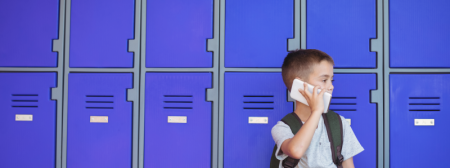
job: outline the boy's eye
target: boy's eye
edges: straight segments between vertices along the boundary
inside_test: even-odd
[[[332,84],[334,81],[335,80],[331,80]]]

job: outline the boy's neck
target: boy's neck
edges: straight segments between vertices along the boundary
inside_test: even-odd
[[[311,114],[311,110],[310,107],[304,104],[297,101],[296,102],[296,108],[294,112],[296,112],[294,113],[298,115],[303,122],[306,122],[309,118]]]

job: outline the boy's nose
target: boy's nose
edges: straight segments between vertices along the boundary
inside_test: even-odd
[[[334,87],[332,84],[329,88],[328,86],[328,92],[331,93],[333,91]]]

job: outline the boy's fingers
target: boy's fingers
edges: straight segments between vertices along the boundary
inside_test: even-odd
[[[318,90],[320,86],[315,86],[313,90],[313,95],[317,95],[318,94],[317,91]]]
[[[321,97],[323,97],[324,93],[325,93],[326,89],[322,89],[318,96]]]
[[[303,96],[307,101],[308,99],[308,98],[304,92],[304,90],[298,89],[298,90]]]
[[[304,86],[304,90],[305,94],[309,97],[307,98],[311,97],[311,94],[308,89],[307,83],[305,81]]]

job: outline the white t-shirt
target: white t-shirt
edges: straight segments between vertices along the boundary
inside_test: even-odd
[[[311,141],[310,145],[300,160],[296,168],[336,168],[337,166],[333,163],[331,150],[327,132],[322,116],[321,116],[316,130]],[[356,137],[350,126],[344,117],[340,116],[341,118],[343,129],[343,148],[341,153],[346,160],[356,155],[364,150],[359,142]],[[276,125],[273,127],[271,132],[274,140],[277,145],[277,152],[276,158],[280,160],[280,168],[282,168],[281,161],[288,157],[288,155],[284,154],[281,149],[282,143],[287,139],[293,138],[294,136],[289,126],[282,121],[278,121]]]

